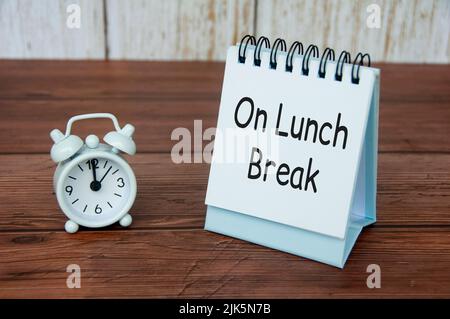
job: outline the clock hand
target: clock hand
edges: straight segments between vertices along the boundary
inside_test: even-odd
[[[110,171],[112,168],[112,166],[109,167],[109,168],[100,180],[99,182],[101,183]]]
[[[93,174],[93,181],[95,182],[97,181],[96,174],[96,164],[97,164],[94,158],[92,161],[91,159],[91,163]]]
[[[97,191],[101,189],[101,184],[98,180],[97,182],[96,171],[96,166],[98,162],[98,160],[94,159],[92,160],[91,161],[91,165],[93,173],[93,181],[90,183],[90,187],[92,191]]]

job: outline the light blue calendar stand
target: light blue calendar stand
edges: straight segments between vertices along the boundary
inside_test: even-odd
[[[214,232],[234,237],[285,252],[301,256],[334,266],[343,268],[348,257],[363,227],[376,222],[376,198],[377,164],[378,122],[378,104],[379,84],[377,80],[373,92],[363,149],[361,155],[356,186],[352,196],[352,207],[349,219],[345,238],[341,239],[259,218],[209,205],[207,209],[205,229]]]

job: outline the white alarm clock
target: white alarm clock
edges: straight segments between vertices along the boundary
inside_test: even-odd
[[[108,113],[95,113],[74,116],[68,120],[65,135],[58,129],[51,130],[50,136],[55,143],[51,150],[51,157],[58,165],[54,175],[53,184],[59,206],[69,220],[65,223],[65,230],[69,233],[74,233],[78,231],[79,225],[92,228],[104,227],[119,221],[121,226],[126,227],[131,224],[132,218],[128,213],[134,202],[137,189],[135,176],[129,164],[120,156],[120,151],[134,156],[136,150],[136,146],[132,138],[134,131],[134,126],[127,124],[121,128],[116,117]],[[84,144],[80,137],[71,134],[72,124],[78,120],[105,118],[112,120],[115,130],[106,134],[103,139],[106,144],[100,143],[98,137],[94,135],[87,136]]]

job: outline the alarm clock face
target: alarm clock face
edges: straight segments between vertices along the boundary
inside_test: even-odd
[[[102,156],[83,156],[79,159],[75,159],[76,162],[71,163],[59,177],[57,194],[61,207],[68,217],[81,225],[92,227],[101,227],[112,223],[120,219],[131,207],[134,201],[136,193],[136,183],[134,174],[128,164],[123,159],[115,155],[107,154]]]

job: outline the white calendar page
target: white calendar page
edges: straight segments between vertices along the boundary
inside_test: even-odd
[[[253,50],[247,50],[246,63],[238,63],[238,45],[228,49],[213,158],[205,203],[209,205],[344,239],[353,196],[375,78],[375,69],[361,67],[359,84],[351,84],[351,65],[344,65],[342,82],[334,79],[336,63],[328,61],[325,79],[318,76],[319,61],[311,58],[309,76],[301,75],[301,57],[294,58],[292,73],[285,70],[286,54],[279,54],[277,68],[269,69],[269,51],[262,50],[261,68],[253,64]]]

